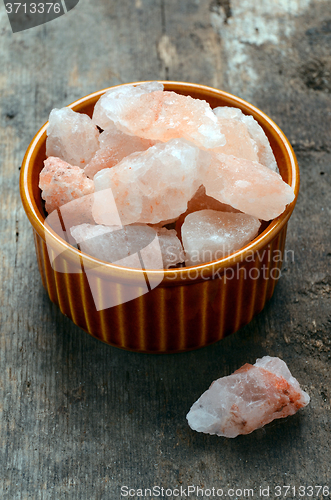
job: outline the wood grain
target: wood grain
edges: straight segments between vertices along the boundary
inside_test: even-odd
[[[225,0],[120,0],[81,0],[75,9],[48,24],[13,35],[3,7],[0,12],[1,60],[1,106],[0,139],[1,169],[1,235],[0,424],[0,499],[43,499],[119,499],[121,485],[146,488],[156,485],[170,488],[192,485],[208,488],[254,488],[257,495],[258,486],[326,484],[330,481],[331,315],[330,291],[331,233],[330,213],[331,151],[331,4],[320,0],[284,2]],[[231,91],[259,106],[277,122],[295,146],[302,174],[301,194],[289,226],[287,242],[288,258],[275,294],[263,312],[245,328],[221,342],[199,351],[177,355],[151,356],[120,351],[100,343],[77,328],[49,301],[38,274],[31,229],[21,206],[18,189],[19,169],[26,147],[53,107],[63,106],[92,91],[123,82],[163,78],[201,83]],[[184,417],[193,403],[212,381],[265,354],[281,356],[311,396],[311,405],[293,417],[272,423],[263,430],[231,440],[191,432]]]

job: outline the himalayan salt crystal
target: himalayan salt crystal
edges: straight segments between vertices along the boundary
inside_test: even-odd
[[[231,153],[235,156],[246,158],[258,162],[274,171],[278,172],[277,163],[268,139],[264,131],[257,121],[250,115],[245,115],[239,108],[225,107],[218,107],[213,110],[219,119],[222,126],[222,120],[235,120],[240,123],[243,124],[247,131],[253,141],[254,149],[257,154],[257,158],[249,158],[246,156],[239,156],[239,154]]]
[[[133,259],[129,260],[128,257],[141,252],[142,261],[145,269],[163,269],[182,261],[183,250],[179,240],[173,232],[166,229],[158,231],[147,225],[139,224],[134,224],[126,226],[106,226],[98,225],[82,224],[71,228],[71,234],[76,241],[82,251],[94,257],[107,262],[116,263],[122,263],[128,267],[132,267]],[[136,259],[138,268],[141,267],[140,260]],[[124,262],[127,258],[127,264]]]
[[[80,167],[73,166],[58,158],[50,157],[44,161],[44,167],[40,174],[39,182],[39,186],[42,191],[42,197],[46,203],[46,210],[49,214],[55,209],[64,205],[74,199],[90,194],[94,192],[94,186],[93,181],[87,178]]]
[[[152,146],[155,145],[155,141],[134,136],[130,136],[122,132],[113,126],[107,126],[109,127],[100,134],[99,139],[100,149],[95,154],[84,170],[84,172],[88,177],[92,179],[96,173],[103,169],[112,167],[119,163],[124,158],[135,152],[145,151]]]
[[[217,118],[207,102],[202,100],[167,91],[157,90],[153,92],[141,93],[140,86],[125,86],[121,95],[118,89],[114,89],[106,93],[97,103],[93,117],[94,122],[103,128],[106,123],[105,116],[119,129],[128,134],[159,141],[165,142],[175,138],[184,138],[203,148],[214,148],[224,145],[226,141],[223,133],[221,133]]]
[[[112,88],[103,95],[97,102],[94,109],[92,120],[94,123],[104,130],[110,126],[114,126],[114,122],[116,122],[118,114],[122,113],[124,107],[127,106],[134,108],[142,95],[157,91],[163,91],[164,85],[156,81],[146,82],[135,86],[131,84]]]
[[[239,159],[231,155],[217,154],[213,154],[209,166],[205,167],[203,174],[203,184],[206,189],[206,194],[243,212],[249,214],[266,221],[273,219],[281,214],[284,210],[287,204],[291,203],[294,199],[294,193],[292,187],[285,183],[279,174],[258,163],[243,159]]]
[[[212,210],[201,210],[190,214],[186,217],[181,229],[182,239],[186,257],[185,262],[187,266],[200,264],[222,258],[231,253],[243,247],[253,239],[257,235],[260,225],[260,221],[256,218],[247,214],[237,213],[229,213]]]
[[[251,137],[245,124],[239,121],[234,119],[218,118],[219,125],[221,130],[224,134],[226,139],[226,143],[224,146],[217,148],[213,148],[213,151],[242,158],[253,161],[258,161],[258,149],[256,143]]]
[[[93,216],[97,224],[114,225],[114,217],[120,216],[121,224],[125,225],[137,222],[143,223],[156,224],[162,221],[174,220],[187,209],[187,203],[192,197],[201,183],[198,179],[200,166],[200,152],[198,148],[182,139],[175,139],[165,143],[160,143],[141,153],[135,153],[125,158],[113,168],[101,170],[94,177],[95,190],[104,192],[104,199],[99,198],[99,202],[93,205]],[[111,191],[113,199],[109,199]],[[114,214],[114,204],[117,208]]]
[[[187,205],[187,209],[184,213],[180,215],[176,222],[176,232],[180,233],[181,228],[187,215],[194,212],[202,210],[215,210],[223,212],[231,212],[236,213],[239,211],[229,205],[220,202],[214,198],[206,195],[205,187],[202,184],[197,191],[188,203]]]
[[[58,157],[70,164],[82,167],[83,168],[91,159],[99,148],[99,131],[88,115],[75,112],[69,108],[66,107],[61,109],[53,109],[50,114],[49,119],[49,124],[47,129],[46,152],[47,156]]]
[[[188,423],[193,430],[216,435],[233,438],[240,434],[248,434],[258,428],[262,427],[273,420],[295,414],[299,409],[307,405],[310,400],[309,395],[301,389],[299,383],[291,374],[285,362],[276,357],[265,356],[257,360],[254,365],[246,364],[231,375],[219,379],[213,382],[209,389],[194,403],[187,416]]]

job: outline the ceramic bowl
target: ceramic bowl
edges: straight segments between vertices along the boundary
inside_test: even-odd
[[[280,274],[288,221],[294,208],[299,188],[299,172],[296,158],[289,142],[283,133],[272,120],[257,108],[241,99],[223,91],[196,84],[176,82],[163,82],[166,90],[206,100],[213,107],[226,105],[239,108],[246,114],[252,115],[264,129],[269,139],[276,158],[281,176],[294,189],[295,199],[280,216],[263,226],[262,232],[249,244],[227,257],[202,265],[177,269],[147,271],[118,266],[104,262],[84,254],[69,244],[47,226],[38,181],[39,175],[46,157],[45,148],[47,122],[38,132],[27,149],[21,169],[20,186],[23,205],[33,229],[38,264],[43,284],[51,299],[74,323],[94,337],[110,345],[139,352],[161,353],[178,352],[199,348],[215,342],[236,331],[260,312],[271,297]],[[70,105],[73,110],[91,115],[96,101],[109,89],[105,89],[82,98]]]

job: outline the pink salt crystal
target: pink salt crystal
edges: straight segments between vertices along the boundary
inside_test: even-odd
[[[257,146],[255,142],[251,137],[245,124],[235,119],[218,118],[218,122],[222,133],[224,133],[226,140],[226,144],[223,146],[218,148],[214,148],[213,151],[238,157],[254,161],[258,161],[258,157]]]
[[[201,183],[198,179],[200,166],[200,152],[198,148],[182,139],[175,139],[166,143],[160,143],[141,153],[135,153],[125,158],[117,165],[110,169],[105,169],[97,173],[94,178],[95,190],[104,193],[104,199],[93,207],[93,216],[97,224],[112,225],[114,216],[113,201],[109,202],[109,189],[112,193],[122,225],[130,224],[135,222],[156,224],[162,221],[173,220],[186,210],[188,201]]]
[[[105,122],[102,118],[105,116],[121,130],[127,134],[134,135],[147,139],[157,140],[165,142],[175,138],[184,138],[203,148],[212,148],[221,146],[225,144],[225,138],[220,129],[217,118],[206,101],[201,100],[171,92],[157,90],[153,92],[138,94],[139,86],[132,88],[132,97],[126,88],[122,95],[112,91],[104,95],[97,104],[94,112],[93,119],[101,128]]]
[[[93,193],[94,189],[94,185],[93,181],[87,178],[81,168],[73,166],[58,158],[50,157],[44,161],[44,168],[40,173],[39,182],[39,186],[42,191],[42,197],[46,203],[46,211],[49,213],[74,199]]]
[[[119,163],[124,158],[135,152],[144,151],[155,144],[155,141],[144,139],[134,136],[130,136],[120,131],[113,126],[109,126],[105,131],[101,133],[99,138],[100,148],[95,154],[84,170],[84,172],[91,180],[97,172],[103,169],[112,167]]]
[[[254,216],[260,219],[268,221],[280,215],[284,210],[287,204],[291,203],[294,199],[294,193],[292,187],[285,183],[279,174],[258,163],[243,159],[239,159],[231,155],[217,154],[213,154],[209,165],[205,166],[202,174],[203,178],[203,185],[205,186],[207,195],[213,197],[223,203],[226,203],[243,212]]]
[[[134,108],[142,95],[157,91],[162,91],[164,87],[162,84],[156,81],[152,81],[150,82],[146,82],[135,86],[131,84],[112,88],[103,95],[97,102],[95,106],[92,121],[101,128],[105,130],[108,126],[114,126],[117,114],[121,114],[125,106]]]
[[[275,357],[266,356],[257,360],[255,365],[246,364],[231,375],[219,379],[213,382],[209,389],[194,403],[187,415],[188,423],[193,430],[216,435],[233,438],[240,434],[248,434],[274,420],[292,415],[309,403],[310,399],[308,394],[301,389],[299,383],[291,374],[285,362]]]
[[[244,125],[253,142],[255,153],[257,154],[257,158],[249,158],[246,156],[240,156],[234,152],[229,154],[236,156],[258,161],[258,162],[274,171],[278,172],[277,163],[268,139],[264,131],[257,121],[250,115],[245,115],[239,108],[225,107],[218,107],[213,110],[222,124],[222,120],[234,120]]]
[[[187,266],[200,264],[219,259],[241,248],[251,241],[257,235],[260,225],[260,221],[256,218],[246,214],[238,213],[228,213],[212,210],[202,210],[190,214],[186,217],[181,229],[182,239],[186,257],[185,262]]]
[[[202,210],[215,210],[223,212],[231,212],[236,213],[239,211],[229,205],[220,202],[214,198],[206,195],[205,187],[202,184],[197,191],[188,203],[187,205],[187,209],[184,213],[180,215],[176,222],[176,232],[180,233],[181,228],[187,215],[194,212]]]
[[[79,166],[83,168],[91,159],[99,147],[98,139],[100,134],[98,130],[88,115],[75,112],[69,108],[66,107],[61,109],[53,109],[50,114],[49,123],[47,130],[46,151],[47,156],[51,156],[58,157],[70,164]]]

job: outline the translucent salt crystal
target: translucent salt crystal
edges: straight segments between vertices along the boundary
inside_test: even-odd
[[[256,143],[251,137],[245,124],[239,121],[234,119],[218,118],[220,128],[226,139],[226,144],[223,146],[218,148],[214,148],[213,151],[238,157],[254,161],[258,161],[258,152]]]
[[[83,224],[71,228],[70,232],[82,251],[90,255],[103,261],[125,265],[132,268],[133,259],[125,261],[127,258],[140,252],[141,259],[136,259],[137,265],[136,267],[141,268],[141,261],[145,269],[163,269],[183,261],[183,249],[176,235],[175,231],[164,229],[156,230],[147,225],[141,224],[134,224],[126,226],[106,226],[98,225]]]
[[[88,163],[99,148],[99,132],[88,115],[75,112],[69,108],[66,107],[61,109],[53,109],[50,114],[49,119],[49,124],[47,129],[46,152],[47,156],[51,156],[58,157],[72,165],[83,167]]]
[[[141,153],[135,153],[125,158],[117,165],[110,169],[105,169],[99,172],[94,176],[95,190],[104,192],[104,199],[93,206],[93,216],[97,224],[114,225],[113,218],[114,214],[113,203],[109,196],[111,190],[121,222],[124,226],[136,222],[156,224],[162,221],[174,220],[186,210],[188,201],[193,195],[201,183],[198,179],[200,166],[200,152],[198,148],[182,139],[175,139],[166,143],[160,143]]]
[[[182,239],[186,257],[186,265],[195,265],[219,259],[243,247],[253,239],[257,235],[260,225],[260,221],[256,218],[247,214],[237,213],[229,213],[212,210],[202,210],[190,214],[186,217],[181,229]]]
[[[140,93],[138,87],[126,87],[121,95],[117,88],[105,94],[96,105],[93,120],[102,128],[107,124],[105,117],[119,129],[128,134],[159,141],[165,142],[175,138],[184,138],[203,148],[212,148],[221,146],[225,144],[225,138],[220,129],[217,118],[206,101],[166,91],[157,90],[149,93]]]
[[[241,123],[245,126],[248,133],[255,143],[254,148],[258,158],[250,158],[247,156],[241,156],[235,152],[229,153],[236,156],[253,160],[257,160],[258,162],[274,171],[278,172],[277,163],[268,139],[264,131],[257,121],[250,115],[245,115],[239,108],[223,107],[218,107],[213,110],[216,115],[221,121],[224,120],[235,120]]]
[[[292,187],[285,183],[279,174],[258,163],[243,159],[239,159],[231,155],[217,154],[213,154],[209,166],[205,167],[203,173],[203,184],[206,189],[206,194],[243,212],[254,216],[260,219],[268,221],[280,215],[284,210],[287,204],[291,203],[294,199],[294,193]]]
[[[182,226],[186,217],[191,213],[202,210],[215,210],[225,212],[232,212],[236,213],[239,211],[229,205],[220,202],[214,198],[206,195],[205,187],[202,184],[192,198],[188,202],[187,206],[187,210],[177,219],[176,224],[176,231],[180,234]]]
[[[157,91],[163,91],[163,84],[155,81],[140,84],[135,86],[130,84],[113,88],[106,92],[97,102],[94,109],[92,120],[94,123],[104,130],[110,126],[114,126],[114,124],[117,120],[117,115],[122,113],[125,106],[135,107],[142,95]]]
[[[50,157],[44,161],[44,167],[40,174],[39,181],[39,186],[42,191],[42,197],[46,203],[46,211],[49,213],[74,199],[93,193],[94,189],[94,184],[92,180],[88,179],[81,168],[73,166],[58,158]]]
[[[185,259],[183,248],[175,230],[170,230],[166,228],[157,228],[157,233],[163,259],[164,268],[168,268],[176,265],[177,264],[182,263]]]
[[[135,152],[144,151],[155,144],[155,141],[145,139],[135,136],[130,136],[120,131],[113,126],[109,126],[105,131],[101,133],[99,138],[100,148],[95,154],[84,170],[84,172],[91,180],[97,172],[105,168],[110,168],[116,165],[124,158]]]
[[[284,361],[274,357],[267,356],[257,360],[255,365],[246,364],[231,375],[219,379],[213,382],[209,389],[193,404],[187,416],[188,423],[193,430],[206,433],[233,438],[240,434],[248,434],[277,418],[283,418],[293,414],[309,403],[310,399],[307,393],[302,390],[297,380],[293,377]]]

